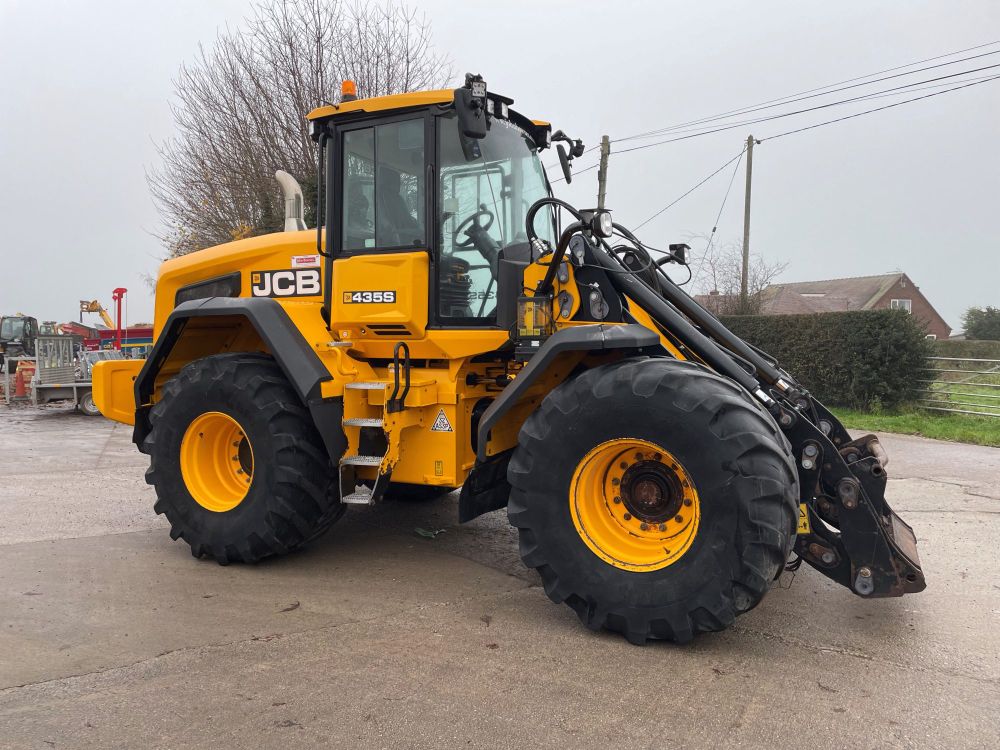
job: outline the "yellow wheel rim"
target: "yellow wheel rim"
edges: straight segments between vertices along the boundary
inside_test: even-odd
[[[600,444],[589,452],[578,465],[572,477],[569,500],[573,522],[581,538],[596,555],[609,564],[624,570],[639,572],[661,569],[679,560],[690,547],[696,535],[700,519],[699,499],[693,481],[679,461],[657,444],[637,439],[617,439]]]
[[[226,512],[238,506],[245,498],[251,485],[253,473],[253,451],[241,425],[229,415],[219,412],[205,412],[190,423],[181,442],[180,459],[182,478],[189,492],[197,503],[208,510],[216,512]]]

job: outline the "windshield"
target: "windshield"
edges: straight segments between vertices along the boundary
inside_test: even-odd
[[[460,134],[456,117],[450,116],[440,118],[438,133],[440,237],[441,250],[439,312],[443,318],[489,318],[495,316],[498,258],[529,261],[531,253],[525,230],[525,216],[534,202],[550,194],[534,141],[519,128],[504,120],[494,119],[486,137],[480,140],[465,139]],[[554,229],[551,211],[546,207],[535,219],[536,232],[540,238],[553,241]]]
[[[5,340],[11,340],[21,338],[23,334],[24,322],[24,318],[11,318],[7,317],[0,320],[0,339]]]

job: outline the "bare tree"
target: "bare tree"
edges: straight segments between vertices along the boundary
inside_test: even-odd
[[[712,295],[707,307],[717,315],[756,315],[762,312],[764,300],[764,291],[788,266],[787,262],[771,261],[756,253],[751,253],[748,268],[747,302],[743,304],[741,300],[742,242],[737,240],[721,245],[713,243],[709,236],[699,235],[694,239],[703,239],[707,245],[702,257],[693,259],[695,289],[700,293]]]
[[[448,60],[433,49],[429,22],[414,10],[393,0],[378,2],[327,0],[270,0],[256,6],[242,28],[221,32],[210,50],[202,46],[193,62],[182,65],[175,84],[177,102],[172,106],[177,135],[160,146],[161,164],[148,173],[148,182],[166,227],[161,236],[170,258],[218,243],[277,230],[282,227],[283,203],[273,173],[281,168],[296,177],[304,189],[308,224],[315,222],[316,156],[304,116],[311,109],[336,97],[341,79],[355,80],[360,96],[376,96],[443,86],[452,76]]]

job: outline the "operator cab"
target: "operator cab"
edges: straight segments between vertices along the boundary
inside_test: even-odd
[[[498,300],[517,297],[521,289],[499,290],[502,285],[520,285],[520,270],[544,251],[543,243],[529,244],[524,222],[531,204],[552,194],[538,154],[551,143],[549,123],[531,121],[510,109],[511,99],[487,92],[479,76],[468,76],[465,88],[356,100],[352,86],[346,86],[341,103],[310,112],[314,137],[327,153],[321,160],[328,178],[321,183],[326,191],[326,251],[331,259],[324,285],[329,312],[335,262],[360,255],[422,253],[428,261],[427,327],[497,327]],[[390,281],[371,278],[372,286],[359,299],[373,306],[401,303],[402,289],[380,288]],[[553,211],[547,209],[535,222],[540,241],[554,243],[556,229]],[[502,273],[504,261],[517,266],[518,272]]]

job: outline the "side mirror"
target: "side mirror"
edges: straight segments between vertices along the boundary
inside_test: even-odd
[[[571,183],[572,179],[571,162],[564,147],[560,143],[557,147],[557,151],[562,171],[567,184]]]
[[[567,183],[571,183],[571,168],[572,160],[577,157],[582,156],[585,150],[582,140],[573,140],[561,130],[557,130],[551,137],[552,142],[561,141],[565,142],[569,147],[568,152],[561,144],[557,145],[557,150],[564,177]]]

